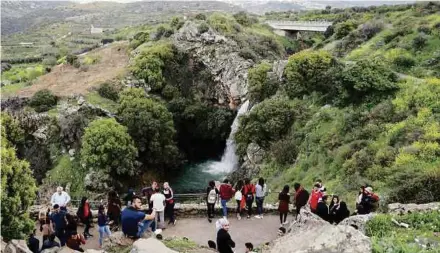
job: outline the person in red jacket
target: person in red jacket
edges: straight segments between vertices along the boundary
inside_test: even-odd
[[[297,219],[299,214],[302,207],[306,205],[309,199],[309,195],[308,191],[303,188],[299,183],[295,183],[294,186],[295,193],[294,198],[296,212],[296,216],[295,219]]]
[[[243,196],[246,200],[246,206],[248,210],[247,220],[248,218],[249,220],[252,214],[252,206],[256,189],[255,190],[255,185],[251,184],[251,183],[250,179],[245,179],[245,185],[243,188]]]
[[[310,195],[309,201],[310,209],[312,213],[316,213],[319,200],[323,197],[323,194],[320,189],[322,187],[318,184],[315,184],[311,194]]]
[[[224,218],[228,217],[227,216],[227,207],[226,205],[229,200],[233,197],[234,193],[234,191],[228,179],[225,179],[220,187],[220,196],[223,214]]]

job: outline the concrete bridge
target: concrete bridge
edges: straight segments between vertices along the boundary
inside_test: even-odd
[[[282,36],[295,37],[299,37],[299,32],[303,31],[312,32],[325,32],[328,27],[332,25],[332,22],[320,21],[268,21],[265,23],[274,28],[275,33]]]

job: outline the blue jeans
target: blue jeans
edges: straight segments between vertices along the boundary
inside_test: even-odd
[[[147,231],[149,227],[151,227],[153,232],[156,230],[156,224],[154,220],[144,220],[138,224],[138,230],[137,237],[141,238],[143,234]]]
[[[226,205],[229,200],[223,199],[221,199],[222,210],[223,212],[223,216],[227,217],[227,207]]]
[[[110,236],[111,234],[110,230],[108,225],[104,225],[106,226],[99,226],[99,245],[102,246],[103,240],[104,235],[107,234],[107,236]]]
[[[258,215],[262,215],[263,213],[263,207],[264,197],[256,197],[256,199],[257,211]]]

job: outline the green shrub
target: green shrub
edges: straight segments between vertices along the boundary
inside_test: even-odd
[[[72,54],[68,54],[66,57],[66,62],[71,65],[77,68],[79,67],[79,61],[77,56]]]
[[[109,83],[104,83],[100,85],[98,89],[98,92],[101,97],[107,98],[114,101],[117,101],[119,97],[118,93],[118,89],[113,85]]]
[[[198,32],[201,34],[207,32],[209,29],[209,27],[207,23],[206,22],[202,22],[198,25],[197,29],[198,27]]]
[[[244,48],[240,49],[239,53],[238,53],[240,57],[241,57],[248,60],[256,61],[258,58],[258,57],[251,49],[247,48]]]
[[[202,13],[198,13],[195,17],[195,19],[200,20],[206,20],[206,15]]]
[[[29,105],[34,108],[36,112],[44,112],[49,110],[54,106],[58,103],[57,102],[58,98],[54,95],[53,95],[51,91],[47,89],[43,89],[36,92],[31,99]]]
[[[419,50],[423,49],[426,45],[427,43],[427,39],[425,35],[421,34],[420,34],[414,38],[412,42],[412,45],[415,50]]]
[[[174,32],[174,31],[170,26],[166,25],[161,25],[156,28],[156,35],[155,39],[158,40],[160,40],[162,37],[167,38],[171,36]]]
[[[248,93],[251,103],[256,103],[260,102],[269,97],[275,94],[278,88],[278,83],[274,80],[270,80],[268,76],[268,72],[272,70],[272,65],[264,62],[248,70]]]
[[[415,59],[412,56],[408,55],[400,55],[395,58],[393,62],[397,67],[405,68],[409,68],[415,65],[416,63]]]
[[[374,237],[381,238],[391,235],[392,230],[392,226],[391,217],[388,215],[378,214],[366,223],[366,235],[370,237]]]
[[[42,64],[49,66],[53,66],[57,64],[57,59],[53,56],[47,56],[43,59]]]
[[[246,12],[242,11],[241,11],[237,13],[233,15],[233,16],[237,22],[241,25],[246,26],[250,26],[258,22],[259,21],[255,18],[249,16]]]
[[[346,36],[353,30],[356,28],[356,24],[351,20],[349,20],[344,22],[343,22],[336,25],[334,31],[335,29],[335,37],[336,39],[340,39]]]
[[[183,21],[178,17],[173,17],[171,21],[170,20],[170,25],[172,29],[178,30],[183,26],[184,22],[185,21]]]

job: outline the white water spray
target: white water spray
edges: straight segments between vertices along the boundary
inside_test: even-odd
[[[221,159],[221,161],[217,162],[212,162],[207,168],[206,172],[213,174],[229,173],[235,170],[238,165],[239,160],[236,154],[236,145],[234,140],[234,136],[237,131],[239,124],[239,117],[247,112],[249,106],[249,102],[248,100],[243,103],[239,109],[235,118],[231,126],[231,131],[226,143],[226,147]]]

